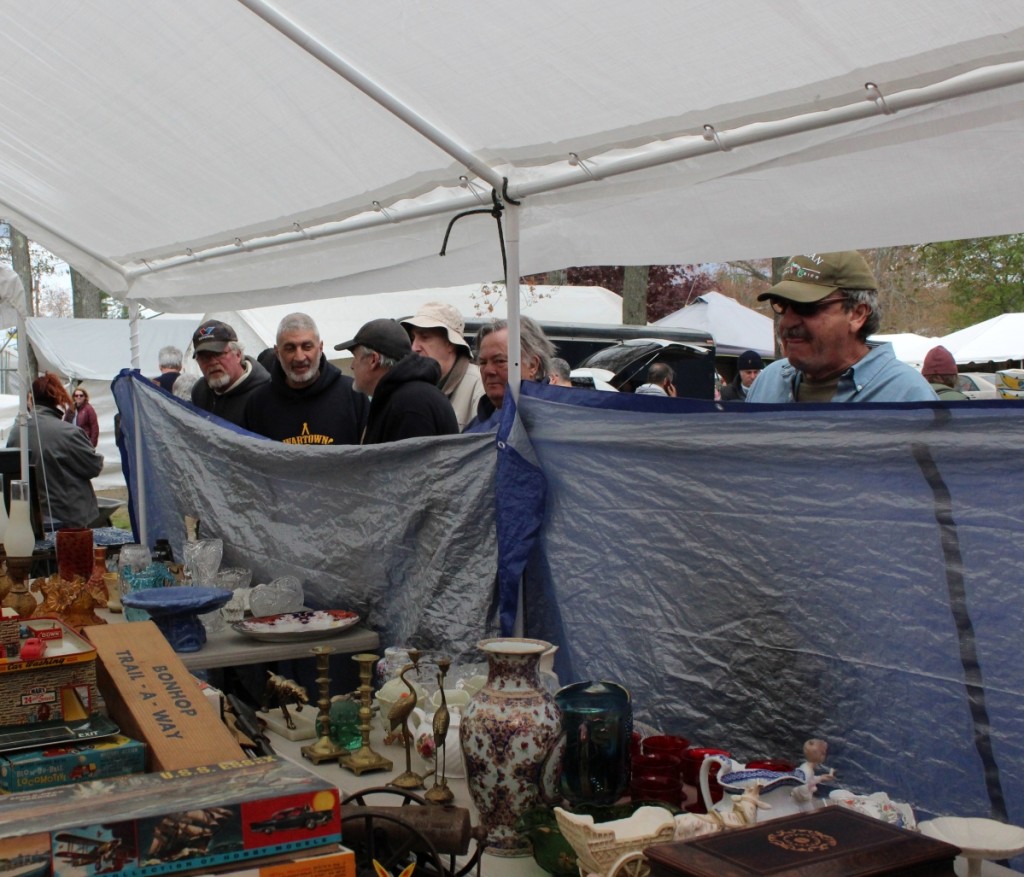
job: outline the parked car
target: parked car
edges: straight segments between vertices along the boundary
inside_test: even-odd
[[[707,332],[650,326],[541,322],[541,328],[556,347],[557,355],[567,360],[573,370],[573,383],[577,386],[590,386],[589,380],[604,380],[600,372],[576,371],[582,369],[609,371],[613,376],[611,382],[615,389],[630,392],[646,381],[646,369],[655,361],[669,361],[676,374],[675,384],[680,397],[714,399],[715,373],[715,342]],[[470,339],[488,320],[472,319],[466,321],[465,336]]]
[[[716,372],[713,347],[656,338],[633,338],[600,350],[580,362],[574,374],[586,369],[598,374],[603,370],[612,376],[606,379],[611,386],[622,392],[632,392],[646,382],[650,366],[658,362],[668,363],[674,371],[674,383],[679,397],[712,400],[714,396]]]
[[[995,373],[979,372],[963,372],[958,374],[958,389],[970,399],[996,399],[1000,398],[996,388],[997,379]]]

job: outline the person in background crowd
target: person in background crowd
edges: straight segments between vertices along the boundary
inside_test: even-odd
[[[943,345],[938,345],[927,352],[920,372],[941,401],[955,401],[968,400],[968,397],[957,389],[957,382],[958,368],[952,355]]]
[[[868,342],[867,338],[879,330],[880,316],[876,280],[861,254],[855,250],[794,256],[783,268],[781,281],[757,297],[768,301],[779,318],[778,330],[785,357],[774,362],[762,371],[748,391],[747,403],[821,402],[899,402],[934,401],[938,398],[918,371],[896,359],[891,343]]]
[[[746,401],[748,391],[754,380],[764,368],[763,360],[757,352],[748,349],[739,355],[737,363],[737,374],[729,384],[723,386],[720,392],[722,401]]]
[[[477,417],[463,431],[467,433],[486,432],[497,428],[498,415],[505,397],[505,390],[509,380],[508,339],[508,324],[506,319],[492,321],[481,328],[477,335],[477,361],[483,382],[485,395],[478,401]],[[554,346],[537,323],[529,317],[521,316],[520,321],[520,340],[523,381],[542,381],[550,371],[550,362],[555,352]]]
[[[648,370],[648,382],[640,386],[634,391],[636,395],[654,395],[675,397],[677,393],[674,384],[674,370],[666,363],[654,363]]]
[[[270,377],[266,370],[250,357],[245,355],[234,330],[230,325],[216,320],[207,320],[199,326],[193,336],[193,354],[203,375],[203,380],[197,380],[192,389],[191,400],[193,404],[236,425],[241,425],[249,396],[262,386],[269,383]]]
[[[270,381],[253,393],[247,403],[242,424],[245,428],[275,440],[293,444],[359,444],[366,423],[368,398],[354,389],[353,380],[327,361],[318,329],[312,318],[303,313],[292,313],[283,318],[277,329],[275,351],[277,359],[272,365]]]
[[[183,355],[181,350],[171,344],[160,349],[158,353],[158,363],[161,374],[152,381],[167,392],[172,394],[176,382],[180,376],[183,363]]]
[[[362,444],[376,444],[417,437],[457,434],[459,430],[457,419],[451,403],[437,385],[442,368],[433,356],[414,353],[408,335],[402,325],[391,319],[375,319],[361,327],[354,339],[335,346],[335,350],[350,350],[353,355],[352,369],[355,389],[371,397],[367,422]]]
[[[89,400],[89,395],[84,385],[80,385],[73,390],[71,400],[72,404],[68,407],[63,416],[63,420],[79,427],[86,435],[93,448],[97,447],[99,432],[97,415]]]
[[[59,522],[61,527],[90,527],[98,516],[98,507],[91,480],[102,472],[104,458],[90,443],[83,430],[63,420],[60,409],[72,403],[58,376],[48,372],[33,381],[28,401],[32,412],[28,424],[28,446],[41,459],[41,471],[37,481],[40,490],[44,514]],[[7,444],[9,448],[20,447],[20,429],[12,429]]]
[[[564,359],[555,357],[551,359],[550,365],[547,377],[549,384],[559,386],[568,387],[572,387],[571,376],[571,370],[568,362]]]
[[[460,430],[474,418],[479,399],[484,395],[479,369],[473,361],[470,346],[463,336],[465,324],[460,312],[451,305],[440,302],[429,302],[422,305],[415,315],[400,321],[410,335],[413,352],[433,359],[439,363],[441,376],[437,384],[454,409]]]

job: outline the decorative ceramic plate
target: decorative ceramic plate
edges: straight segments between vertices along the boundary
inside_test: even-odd
[[[777,788],[788,785],[795,786],[804,784],[805,780],[803,771],[799,769],[789,772],[781,772],[764,769],[745,769],[720,774],[715,778],[725,790],[742,792],[756,784],[761,786],[762,794],[770,792]]]
[[[321,639],[337,635],[358,623],[360,618],[356,613],[344,610],[305,610],[301,611],[252,618],[232,623],[232,627],[238,632],[253,639],[270,642],[290,642]]]

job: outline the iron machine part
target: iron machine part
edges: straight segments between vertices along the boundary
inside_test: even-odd
[[[449,805],[430,804],[423,796],[406,790],[389,787],[376,787],[362,790],[343,799],[341,808],[342,830],[346,845],[356,852],[357,877],[374,877],[373,860],[377,859],[390,873],[396,873],[404,866],[415,860],[417,877],[464,877],[475,868],[479,877],[484,835],[479,827],[472,828],[468,809]],[[401,798],[401,805],[383,805],[374,800],[382,796],[388,799]]]

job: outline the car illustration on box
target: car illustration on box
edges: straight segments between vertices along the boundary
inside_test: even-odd
[[[298,828],[304,828],[311,830],[328,823],[332,817],[332,810],[314,810],[308,805],[286,808],[275,813],[267,819],[256,822],[250,823],[250,830],[271,834],[275,831]]]

